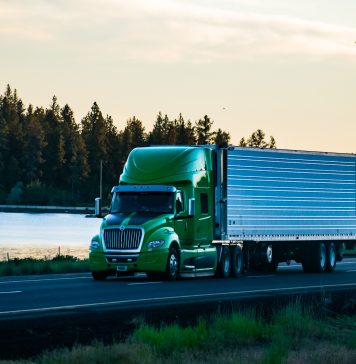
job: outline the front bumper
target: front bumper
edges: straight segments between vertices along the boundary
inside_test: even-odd
[[[164,272],[166,268],[168,252],[168,249],[160,249],[156,251],[143,252],[133,255],[129,255],[121,253],[107,255],[103,252],[90,251],[89,256],[89,260],[91,271],[121,272],[125,271],[130,272]]]

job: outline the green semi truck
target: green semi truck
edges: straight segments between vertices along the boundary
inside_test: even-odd
[[[170,146],[135,148],[130,154],[120,177],[119,184],[112,189],[112,200],[109,213],[103,218],[100,231],[91,241],[89,257],[92,275],[95,280],[103,280],[109,276],[133,274],[137,272],[145,272],[150,277],[158,276],[170,280],[180,277],[190,277],[216,275],[221,277],[238,276],[247,270],[276,271],[279,263],[292,260],[302,263],[305,272],[333,272],[336,262],[342,260],[344,248],[354,246],[356,239],[356,156],[351,154],[316,153],[312,152],[232,147],[221,148],[217,146]]]

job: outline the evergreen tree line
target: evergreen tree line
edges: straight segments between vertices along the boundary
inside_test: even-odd
[[[158,114],[152,130],[148,133],[139,119],[133,117],[128,120],[123,130],[118,130],[111,116],[104,116],[96,102],[92,106],[91,110],[78,124],[75,120],[73,112],[69,105],[60,107],[55,96],[48,108],[30,106],[26,108],[16,92],[8,85],[4,95],[0,96],[0,203],[15,204],[38,204],[73,205],[90,203],[99,193],[100,164],[103,163],[103,197],[108,196],[112,185],[116,184],[128,154],[135,147],[156,144],[203,144],[212,143],[227,144],[230,138],[229,134],[220,129],[216,132],[212,131],[212,122],[207,115],[193,124],[190,120],[185,121],[181,113],[177,119],[170,120],[167,115]]]
[[[124,164],[129,153],[133,148],[148,145],[172,145],[213,144],[228,145],[231,134],[220,129],[213,131],[213,122],[207,115],[193,123],[189,120],[185,120],[181,114],[173,121],[166,115],[158,114],[151,131],[147,132],[139,119],[134,116],[127,121],[123,130],[118,130],[110,115],[104,116],[96,102],[92,105],[91,110],[78,124],[75,120],[73,112],[69,105],[60,107],[55,96],[48,108],[28,106],[27,109],[15,90],[8,85],[4,94],[0,96],[0,204],[15,204],[67,205],[92,204],[93,198],[99,195],[100,164],[103,165],[102,177],[104,204],[109,196],[111,187],[117,183]],[[246,140],[241,139],[241,145],[248,146],[275,147],[274,139],[267,143],[263,131],[258,130]]]

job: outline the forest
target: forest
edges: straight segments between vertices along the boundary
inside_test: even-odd
[[[206,115],[196,121],[185,120],[181,113],[173,120],[159,112],[150,132],[146,130],[141,120],[134,116],[127,121],[123,130],[118,130],[111,116],[103,114],[98,104],[94,102],[90,110],[78,123],[75,119],[73,111],[68,104],[61,107],[54,95],[48,108],[30,105],[26,107],[16,91],[7,85],[5,92],[0,97],[0,204],[43,205],[58,205],[66,206],[91,205],[95,197],[99,196],[100,165],[103,164],[103,194],[104,204],[109,199],[111,187],[117,183],[127,156],[133,148],[151,145],[172,145],[217,144],[225,147],[230,141],[230,133],[221,129],[213,130],[214,121]],[[240,145],[267,148],[275,148],[275,141],[272,136],[267,143],[264,131],[257,129],[250,137],[241,139]]]

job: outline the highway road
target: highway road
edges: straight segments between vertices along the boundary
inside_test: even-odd
[[[282,263],[275,274],[264,274],[250,273],[238,278],[221,279],[217,278],[198,278],[181,280],[173,282],[157,281],[148,280],[144,274],[137,275],[130,277],[110,278],[103,282],[94,281],[88,273],[78,274],[51,275],[12,277],[0,277],[0,320],[16,317],[50,315],[60,312],[83,312],[83,310],[100,311],[107,309],[117,309],[159,306],[170,304],[200,303],[221,300],[236,300],[264,296],[273,296],[277,294],[302,293],[312,292],[345,290],[356,291],[356,257],[347,257],[342,262],[338,262],[335,272],[319,274],[304,274],[300,264],[293,263],[288,265]]]

